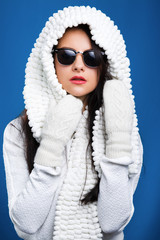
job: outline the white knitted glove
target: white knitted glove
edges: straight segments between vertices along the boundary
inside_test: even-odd
[[[42,130],[42,139],[41,141],[35,157],[35,162],[42,165],[46,166],[50,166],[54,167],[58,166],[62,166],[63,153],[64,149],[65,146],[70,139],[76,128],[79,122],[80,118],[82,114],[82,107],[83,105],[81,100],[71,95],[67,95],[56,105],[54,101],[51,102],[48,110],[48,114]]]
[[[104,106],[105,122],[106,132],[107,136],[106,145],[106,156],[111,159],[116,158],[128,156],[130,159],[132,150],[131,141],[131,134],[133,122],[133,111],[134,109],[132,100],[128,90],[122,81],[118,80],[110,80],[105,83],[103,91]]]

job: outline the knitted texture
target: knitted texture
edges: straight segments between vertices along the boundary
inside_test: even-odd
[[[24,97],[25,107],[26,108],[30,126],[34,136],[39,143],[40,143],[42,131],[49,105],[50,99],[54,98],[56,103],[60,101],[67,93],[59,82],[53,65],[54,61],[51,52],[53,46],[57,44],[59,39],[62,37],[67,27],[78,26],[78,24],[87,24],[89,25],[92,37],[96,44],[103,48],[108,60],[109,66],[109,72],[119,81],[123,81],[123,82],[127,88],[132,100],[134,100],[134,96],[131,89],[132,88],[130,75],[129,60],[126,55],[126,46],[123,37],[118,28],[110,18],[100,11],[93,7],[87,6],[73,6],[58,11],[50,17],[35,43],[27,63],[25,73],[25,85],[23,93]],[[132,158],[134,159],[134,163],[129,166],[129,172],[130,176],[137,173],[138,165],[140,164],[138,146],[138,134],[139,128],[137,127],[138,121],[135,111],[135,102],[133,101],[134,108],[133,119],[133,125],[131,137],[132,145]],[[100,114],[100,118],[96,119],[94,123],[95,128],[101,128],[103,114]],[[93,141],[93,148],[96,148],[96,144],[99,140],[95,129],[93,129],[94,140]],[[96,167],[100,177],[101,173],[100,167],[98,167],[99,159],[97,156],[96,163]],[[105,109],[102,106],[102,111]],[[101,155],[100,151],[98,155]]]
[[[88,110],[86,109],[83,113],[83,115],[81,119],[76,132],[72,140],[71,150],[67,158],[68,162],[68,170],[66,174],[64,182],[57,201],[56,210],[56,214],[55,219],[54,226],[53,240],[71,239],[76,240],[87,239],[85,240],[92,239],[99,240],[103,237],[99,223],[98,216],[97,207],[97,203],[95,202],[88,205],[81,206],[79,202],[80,197],[83,189],[84,183],[85,187],[81,198],[92,189],[95,185],[98,179],[96,171],[93,171],[91,167],[90,151],[87,151],[87,161],[86,158],[86,151],[89,137],[87,129],[87,122]],[[86,162],[87,164],[87,178],[85,183],[86,169]]]
[[[67,146],[64,161],[63,169],[55,169],[51,167],[45,167],[38,164],[35,164],[32,174],[29,175],[27,165],[24,156],[24,147],[25,141],[20,134],[21,126],[17,119],[10,124],[5,131],[4,142],[4,152],[9,198],[10,216],[13,221],[14,225],[19,236],[23,239],[52,239],[55,215],[55,211],[57,203],[57,198],[61,189],[62,185],[65,180],[68,169],[66,159],[70,159],[72,148],[76,149],[72,153],[72,159],[78,159],[78,155],[83,156],[82,151],[80,153],[77,151],[77,147],[83,150],[83,146],[78,146],[84,143],[84,150],[86,150],[86,141],[80,141],[87,137],[83,135],[87,132],[76,130],[83,136],[79,137],[75,134]],[[131,209],[127,209],[126,199],[129,197],[132,203],[133,191],[135,190],[139,177],[139,173],[129,180],[127,176],[128,168],[129,167],[120,165],[121,159],[117,159],[117,164],[109,164],[107,159],[104,155],[101,160],[102,174],[100,185],[101,194],[99,194],[98,215],[98,219],[104,235],[103,238],[108,239],[123,240],[122,232],[117,231],[122,225],[127,224],[130,218],[126,221],[126,214],[132,213]],[[67,188],[77,185],[78,179],[81,179],[79,161],[78,163],[77,170],[74,181],[68,183]],[[76,162],[70,165],[70,169],[75,166]],[[100,142],[99,142],[98,147],[102,149]],[[68,204],[72,204],[75,204],[68,200]],[[101,115],[97,112],[96,117]],[[32,221],[29,219],[32,214]],[[102,139],[99,135],[97,139]],[[122,208],[125,213],[124,215],[122,212]],[[60,209],[65,208],[62,205]],[[93,207],[91,212],[95,211]],[[74,147],[75,142],[77,142],[76,146]],[[21,167],[17,168],[20,163]],[[84,128],[82,124],[80,128]],[[74,153],[76,153],[76,157],[74,157]],[[86,162],[90,162],[89,158]]]
[[[117,158],[127,156],[131,158],[132,149],[131,142],[131,135],[133,123],[133,103],[131,102],[131,98],[126,87],[122,81],[114,80],[109,80],[111,81],[106,81],[103,92],[104,103],[105,109],[105,124],[107,136],[108,137],[106,143],[106,156],[109,158]]]
[[[129,177],[136,173],[138,164],[140,164],[140,160],[138,148],[138,122],[135,110],[134,96],[132,94],[129,61],[126,55],[126,47],[122,35],[112,20],[99,10],[89,7],[79,6],[65,8],[50,17],[35,43],[26,66],[25,85],[23,93],[30,127],[36,140],[42,144],[39,150],[39,156],[36,157],[36,161],[42,164],[56,166],[60,164],[64,145],[67,139],[62,140],[63,126],[59,129],[59,122],[52,118],[55,125],[54,132],[55,130],[54,140],[51,136],[49,129],[43,132],[46,117],[49,107],[50,100],[55,100],[55,108],[67,94],[58,81],[54,66],[54,60],[51,53],[53,47],[58,44],[58,40],[62,37],[68,27],[77,26],[80,24],[88,24],[90,29],[92,39],[97,45],[103,49],[107,57],[109,65],[108,69],[110,73],[119,83],[123,82],[128,92],[128,95],[133,103],[133,107],[132,116],[124,118],[127,124],[129,118],[132,119],[132,127],[126,131],[126,124],[119,120],[117,123],[123,130],[123,135],[118,131],[112,128],[112,120],[115,124],[116,116],[120,109],[115,109],[121,102],[119,94],[113,94],[116,104],[113,113],[117,114],[112,116],[112,111],[105,115],[109,109],[106,111],[107,105],[111,106],[107,98],[107,94],[103,94],[104,103],[102,107],[96,111],[93,129],[93,140],[92,138],[93,154],[92,152],[96,173],[90,171],[91,161],[88,154],[87,165],[89,169],[88,182],[84,192],[88,192],[95,184],[97,177],[101,177],[101,170],[100,163],[102,155],[109,153],[111,157],[115,156],[131,156],[130,162],[126,160],[125,165],[129,164]],[[68,162],[68,169],[65,180],[62,186],[57,204],[55,223],[55,228],[53,234],[53,239],[102,239],[101,229],[98,222],[96,202],[89,207],[87,206],[80,207],[78,202],[84,181],[85,170],[85,152],[87,143],[87,134],[84,122],[81,118],[82,126],[79,122],[77,130],[72,128],[72,120],[70,125],[72,132],[68,132],[68,138],[76,130],[75,137],[72,143],[70,156],[67,158]],[[122,137],[122,145],[116,144],[117,138],[119,142]],[[122,99],[122,108],[124,103],[124,95],[121,95]],[[126,149],[122,151],[124,144]],[[54,141],[55,146],[51,145]],[[130,130],[130,139],[128,134]],[[129,144],[131,139],[131,147]],[[131,158],[134,160],[132,164]],[[125,112],[128,106],[126,105]],[[61,136],[59,141],[58,136]],[[110,132],[114,132],[114,135]]]
[[[76,129],[77,126],[81,116],[82,108],[82,101],[79,99],[71,95],[66,95],[55,107],[55,103],[53,99],[52,102],[51,102],[43,129],[42,134],[42,139],[39,147],[36,153],[35,160],[36,163],[46,166],[61,166],[62,162],[63,154],[64,148],[67,143]]]
[[[131,87],[130,71],[129,64],[129,60],[126,56],[126,46],[123,37],[118,28],[110,18],[100,11],[93,7],[79,6],[64,8],[62,12],[61,9],[50,17],[38,38],[31,53],[26,66],[25,85],[23,93],[28,116],[29,120],[29,124],[32,130],[34,136],[39,142],[43,126],[50,99],[54,97],[56,102],[57,102],[66,95],[66,91],[64,90],[59,82],[53,66],[54,60],[51,53],[53,46],[57,45],[59,40],[63,35],[65,31],[68,27],[76,26],[79,24],[89,24],[91,35],[96,44],[103,48],[109,63],[109,71],[112,75],[114,77],[124,82],[129,90]],[[130,91],[131,95],[132,91]]]
[[[93,123],[93,131],[92,144],[93,150],[92,155],[94,162],[95,169],[98,173],[99,178],[100,178],[102,173],[100,165],[100,162],[103,156],[104,154],[105,156],[106,138],[105,127],[105,123],[103,113],[104,111],[102,106],[99,110],[96,110],[95,115],[95,119]]]

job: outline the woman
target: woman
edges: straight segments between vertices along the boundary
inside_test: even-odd
[[[25,110],[22,115],[7,125],[4,134],[4,158],[8,193],[9,213],[17,234],[23,239],[39,240],[62,239],[103,239],[118,240],[124,239],[123,230],[132,218],[134,210],[133,197],[140,175],[142,164],[143,148],[137,126],[137,118],[135,111],[134,96],[132,95],[129,62],[126,56],[125,45],[122,36],[117,28],[107,16],[94,8],[81,6],[64,8],[63,11],[59,11],[50,18],[36,42],[28,61],[26,68],[26,78],[24,90]]]

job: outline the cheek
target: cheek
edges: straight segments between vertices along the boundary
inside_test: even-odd
[[[54,59],[54,66],[56,74],[57,74],[58,66],[57,61],[55,56]]]
[[[59,66],[58,61],[55,55],[54,61],[54,65],[56,73],[56,75],[59,71],[59,68],[60,64]]]
[[[64,73],[64,72],[61,65],[58,63],[56,57],[55,60],[54,65],[56,74],[59,82],[61,83],[62,80],[64,76],[63,77]]]

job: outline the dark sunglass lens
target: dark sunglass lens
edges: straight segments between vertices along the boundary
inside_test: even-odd
[[[73,51],[69,49],[60,49],[59,51],[58,49],[57,57],[58,55],[58,60],[61,64],[65,65],[69,65],[73,63],[75,59],[75,55],[74,51]]]
[[[84,60],[86,64],[87,65],[91,67],[96,67],[100,65],[100,61],[98,57],[98,55],[97,57],[94,51],[88,51],[84,53]]]

